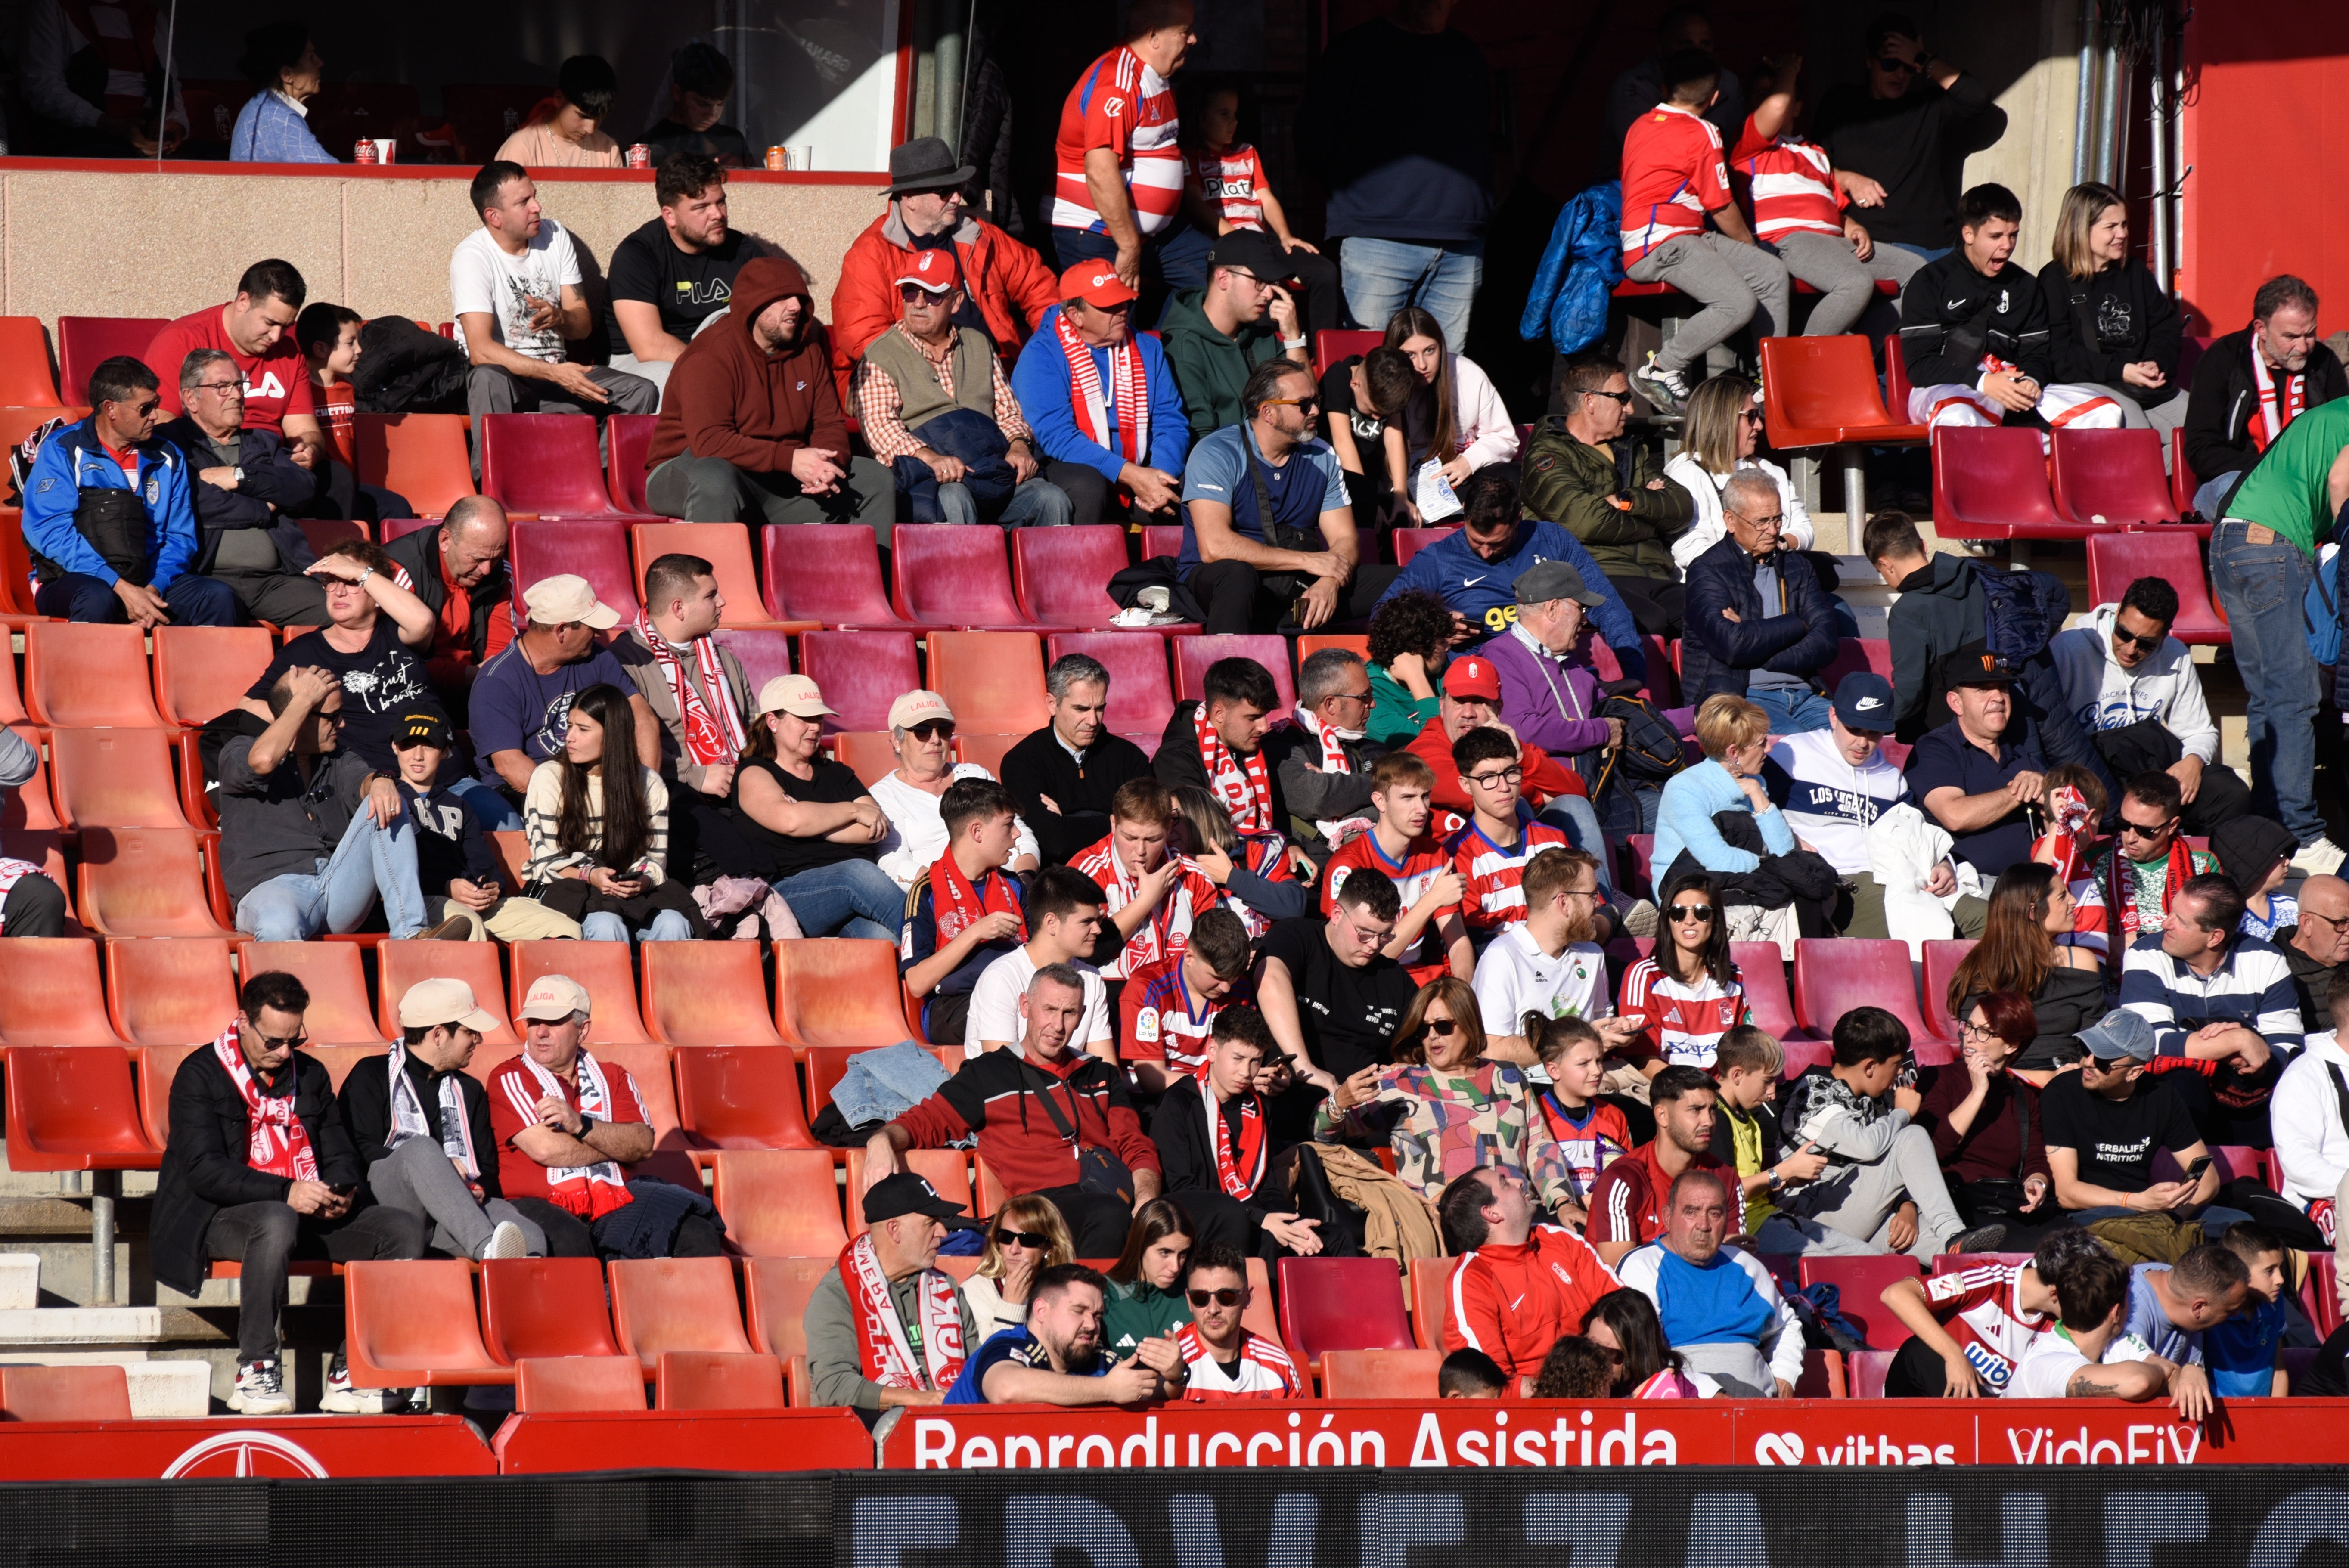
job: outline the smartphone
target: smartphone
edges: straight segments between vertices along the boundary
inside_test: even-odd
[[[2212,1157],[2207,1153],[2193,1161],[2185,1171],[2184,1180],[2190,1182],[2198,1181],[2212,1163]]]

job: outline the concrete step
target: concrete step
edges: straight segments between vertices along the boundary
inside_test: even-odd
[[[26,1310],[37,1306],[41,1260],[37,1253],[0,1253],[0,1310]]]
[[[150,1306],[74,1306],[0,1310],[0,1354],[12,1347],[84,1346],[133,1346],[158,1344],[165,1337],[160,1307]]]

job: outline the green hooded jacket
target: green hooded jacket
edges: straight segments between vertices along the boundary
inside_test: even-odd
[[[1202,287],[1173,295],[1159,326],[1163,350],[1173,372],[1195,438],[1242,420],[1240,396],[1255,366],[1283,353],[1278,330],[1268,315],[1241,328],[1237,339],[1219,332],[1205,315],[1206,290]]]
[[[1537,431],[1526,455],[1522,500],[1528,515],[1557,522],[1580,540],[1609,579],[1627,577],[1677,583],[1682,576],[1671,553],[1670,544],[1694,517],[1694,500],[1675,482],[1666,479],[1659,490],[1647,489],[1650,481],[1662,477],[1657,450],[1627,432],[1614,443],[1633,442],[1629,511],[1610,504],[1621,485],[1617,465],[1607,451],[1580,442],[1566,429],[1563,418],[1552,417]]]

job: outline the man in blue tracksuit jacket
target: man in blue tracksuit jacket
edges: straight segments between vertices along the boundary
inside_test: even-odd
[[[101,363],[88,382],[92,415],[44,440],[25,487],[22,527],[40,583],[34,600],[36,613],[78,622],[232,626],[237,623],[237,602],[227,584],[189,573],[198,542],[188,459],[176,447],[153,438],[160,407],[156,374],[134,357],[117,356]],[[129,492],[129,503],[98,496],[103,491]]]
[[[1156,337],[1132,334],[1131,303],[1136,295],[1105,262],[1071,266],[1061,277],[1062,304],[1045,312],[1009,374],[1011,386],[1045,460],[1044,476],[1069,494],[1075,524],[1093,523],[1116,507],[1119,488],[1132,492],[1132,511],[1146,522],[1180,523],[1181,474],[1191,445],[1191,432],[1176,383]],[[1128,459],[1114,394],[1114,354],[1130,342],[1142,373],[1138,449]],[[1078,352],[1089,358],[1099,394],[1098,420],[1092,398],[1077,399],[1072,386]],[[1076,341],[1072,347],[1060,334],[1064,317]]]

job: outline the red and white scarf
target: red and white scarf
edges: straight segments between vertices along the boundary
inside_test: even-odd
[[[2252,373],[2258,396],[2257,416],[2247,428],[2255,449],[2262,453],[2305,407],[2307,378],[2302,373],[2286,373],[2280,388],[2259,347],[2257,324],[2253,324],[2250,351]]]
[[[1236,830],[1243,834],[1268,832],[1276,828],[1265,757],[1262,747],[1243,761],[1236,757],[1209,721],[1204,700],[1194,710],[1194,727],[1211,791],[1225,807]]]
[[[908,1390],[946,1390],[957,1379],[967,1357],[954,1280],[936,1268],[923,1270],[917,1285],[924,1365],[917,1366],[893,1299],[889,1280],[880,1267],[870,1231],[850,1243],[838,1256],[837,1267],[857,1318],[860,1368],[864,1377],[885,1387]]]
[[[746,747],[747,739],[736,699],[713,638],[705,634],[691,643],[701,679],[716,701],[716,712],[688,676],[672,644],[656,628],[649,610],[640,610],[636,629],[652,654],[680,715],[684,748],[691,761],[704,768],[733,765]]]
[[[296,1072],[296,1092],[282,1096],[262,1096],[242,1047],[239,1026],[233,1022],[212,1044],[213,1054],[245,1101],[249,1128],[247,1160],[252,1169],[296,1181],[319,1181],[317,1161],[306,1128],[295,1113],[299,1080]],[[289,1063],[288,1071],[295,1070],[295,1064]]]
[[[2108,851],[2106,903],[2109,918],[2116,922],[2120,934],[2116,945],[2122,949],[2134,943],[2141,933],[2137,882],[2133,870],[2125,870],[2125,858],[2116,847]],[[2182,885],[2195,874],[2191,851],[2181,837],[2174,834],[2166,861],[2161,907],[2165,914]]]
[[[1147,458],[1149,413],[1144,374],[1140,352],[1131,339],[1108,348],[1113,382],[1113,405],[1121,453],[1128,461],[1143,462]],[[1092,346],[1085,344],[1064,312],[1054,316],[1055,334],[1070,366],[1072,412],[1081,429],[1098,446],[1109,447],[1109,411]]]
[[[1267,1140],[1260,1097],[1251,1089],[1241,1096],[1241,1124],[1237,1152],[1219,1098],[1210,1078],[1211,1064],[1204,1064],[1195,1070],[1221,1191],[1242,1202],[1251,1198],[1261,1181],[1267,1165]]]
[[[626,1189],[625,1176],[616,1161],[602,1161],[583,1167],[548,1168],[546,1174],[552,1202],[591,1222],[633,1201]],[[583,1116],[610,1119],[612,1097],[604,1071],[584,1048],[575,1058],[578,1109]],[[563,1084],[553,1073],[524,1053],[518,1058],[533,1076],[544,1095],[565,1099]]]
[[[1362,740],[1366,732],[1322,724],[1309,707],[1299,703],[1293,712],[1300,727],[1319,744],[1320,757],[1316,768],[1319,772],[1351,774],[1353,768],[1342,742]],[[1358,815],[1340,820],[1316,820],[1316,827],[1330,848],[1333,851],[1372,826],[1369,818]]]
[[[929,869],[937,946],[944,947],[989,912],[1009,913],[1019,920],[1019,939],[1023,944],[1030,937],[1023,913],[1002,873],[991,869],[983,874],[979,889],[974,889],[949,851]]]
[[[471,1179],[479,1179],[481,1169],[464,1108],[459,1073],[443,1075],[438,1088],[438,1119],[428,1116],[406,1070],[409,1053],[402,1040],[393,1040],[388,1056],[392,1122],[387,1147],[395,1150],[415,1138],[433,1138]],[[457,1134],[452,1140],[448,1131],[453,1123]]]

